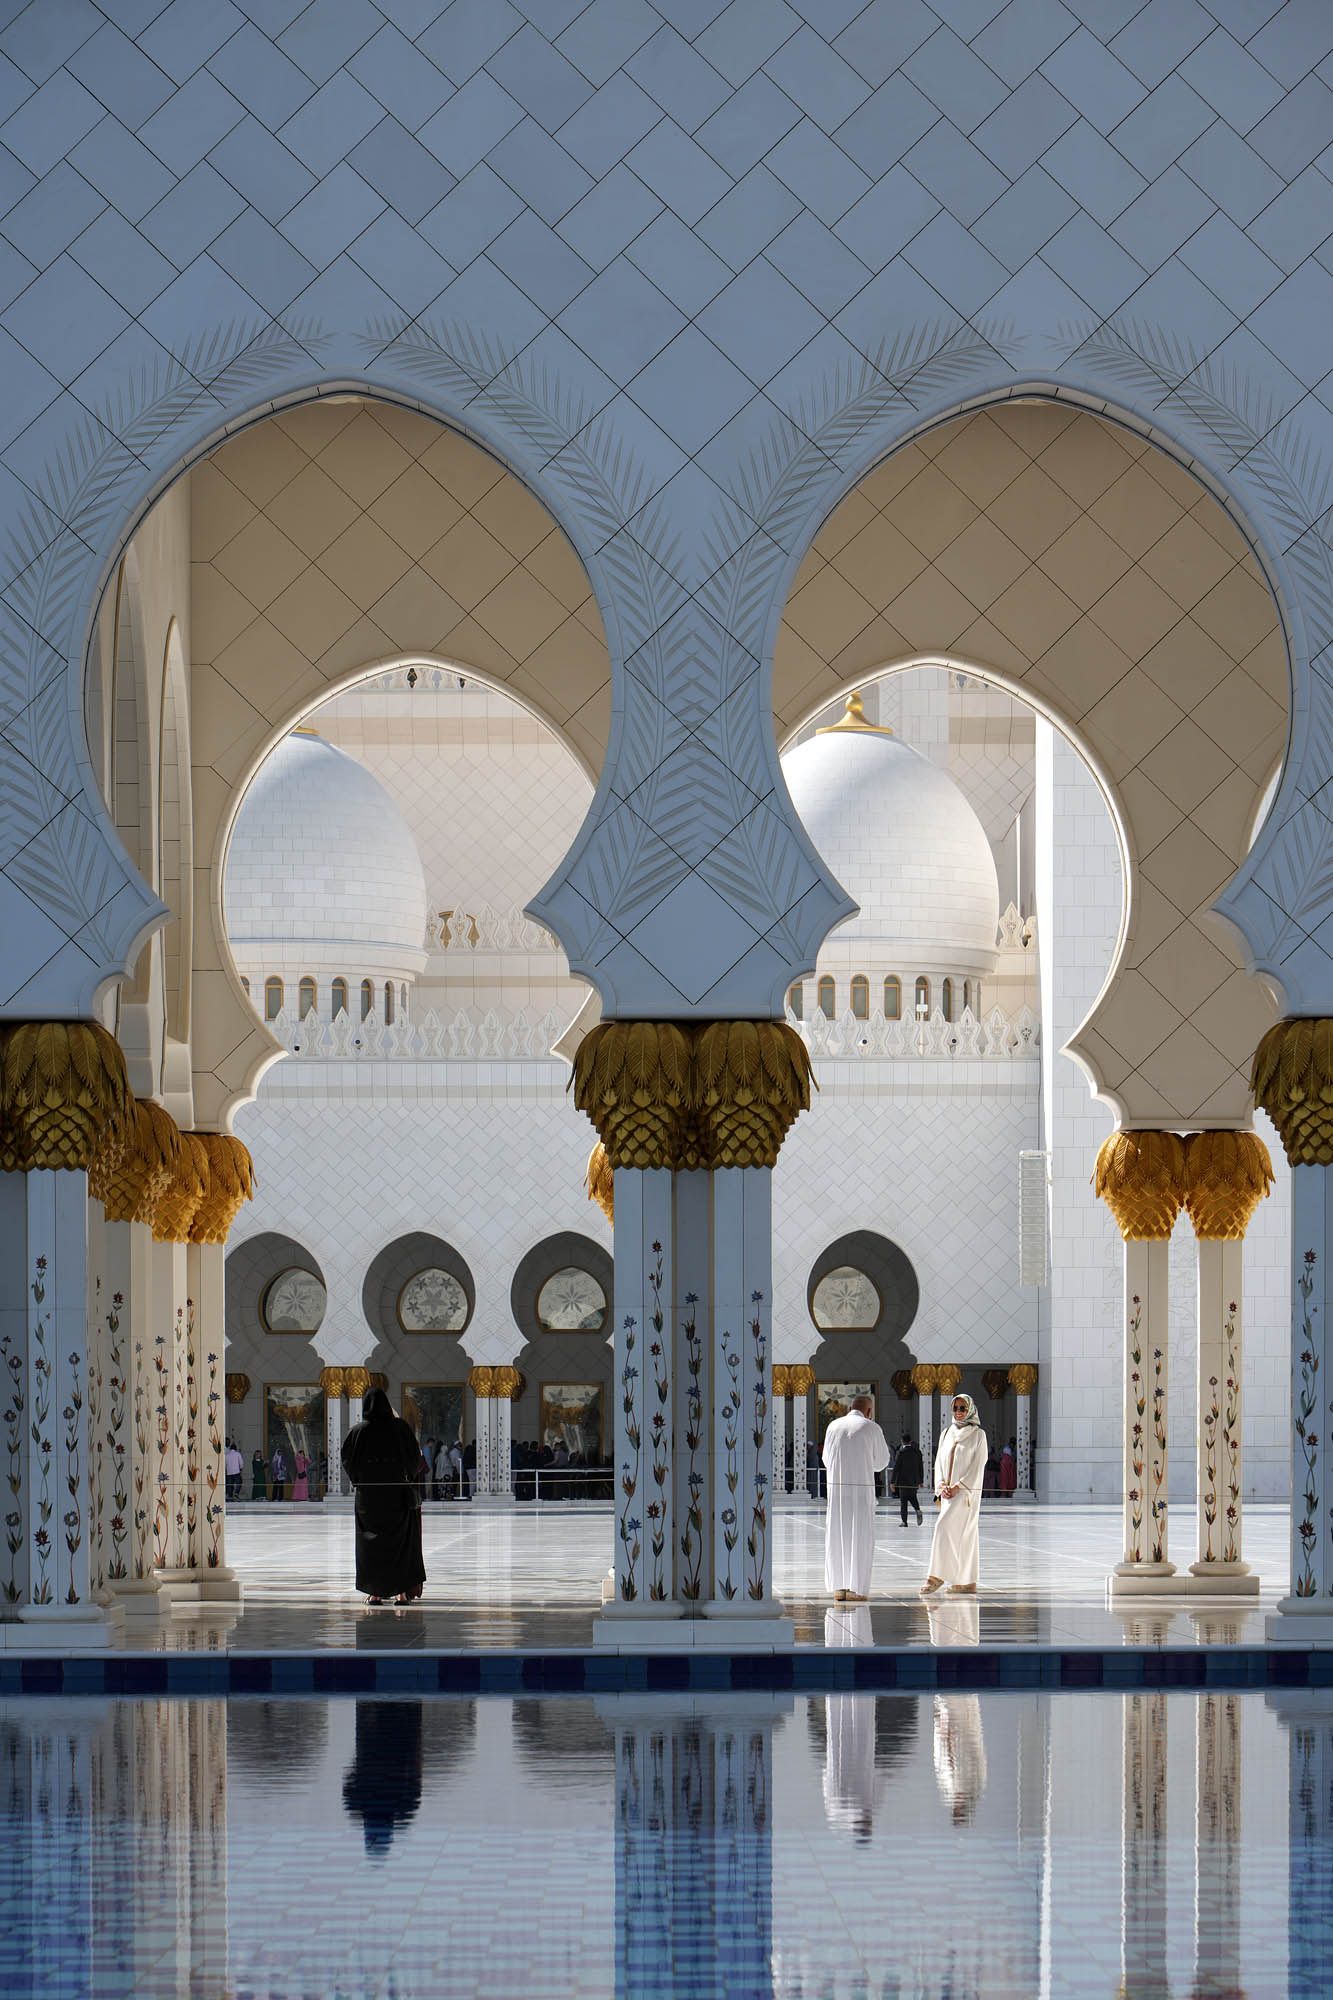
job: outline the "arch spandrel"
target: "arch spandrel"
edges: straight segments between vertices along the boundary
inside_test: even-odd
[[[1129,887],[1121,949],[1102,994],[1068,1048],[1126,1124],[1244,1124],[1249,1114],[1248,1068],[1255,1043],[1276,1015],[1270,993],[1248,973],[1240,948],[1211,908],[1242,862],[1257,806],[1287,736],[1288,654],[1276,603],[1250,546],[1210,492],[1145,438],[1071,406],[1011,403],[959,417],[902,447],[852,490],[824,523],[797,571],[777,643],[774,668],[775,717],[782,735],[812,711],[887,665],[934,657],[982,671],[1029,698],[1080,745],[1096,770],[1121,831]]]

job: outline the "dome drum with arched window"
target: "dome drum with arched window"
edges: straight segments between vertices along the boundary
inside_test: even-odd
[[[224,907],[229,943],[252,1002],[270,1022],[281,1013],[303,1019],[312,1011],[326,1020],[344,1011],[358,1022],[373,1013],[387,1025],[406,1009],[408,990],[426,963],[427,892],[421,861],[410,827],[383,786],[354,758],[305,728],[290,733],[264,761],[243,798],[229,841],[224,880]]]
[[[961,1018],[965,1006],[980,1014],[984,981],[996,970],[999,899],[995,860],[980,820],[956,783],[929,760],[865,718],[859,695],[851,695],[843,717],[782,757],[783,771],[794,805],[819,853],[861,908],[830,935],[819,954],[816,978],[790,990],[789,1003],[799,1019],[817,1009],[826,1016],[916,1021],[941,1012],[948,1021]]]

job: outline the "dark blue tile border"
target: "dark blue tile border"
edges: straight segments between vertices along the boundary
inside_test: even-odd
[[[0,1694],[150,1697],[252,1695],[283,1696],[431,1693],[508,1696],[531,1694],[896,1691],[901,1692],[1037,1690],[1104,1691],[1333,1687],[1333,1650],[1252,1647],[1229,1648],[1081,1649],[1021,1648],[926,1650],[804,1648],[774,1653],[624,1654],[573,1650],[530,1653],[321,1652],[273,1654],[133,1654],[0,1656]]]

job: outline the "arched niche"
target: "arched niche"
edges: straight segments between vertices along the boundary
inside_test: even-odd
[[[250,1010],[228,951],[221,916],[221,882],[228,832],[247,781],[276,741],[329,695],[392,665],[420,661],[502,688],[554,729],[592,777],[601,768],[611,719],[609,655],[600,607],[588,572],[567,533],[528,483],[481,446],[423,410],[370,393],[314,396],[260,416],[201,451],[166,499],[188,488],[190,576],[187,729],[192,763],[196,922],[190,990],[194,1122],[224,1128],[276,1054],[276,1044]],[[139,716],[139,731],[157,747],[167,720]]]
[[[915,1357],[907,1340],[920,1306],[920,1285],[914,1265],[900,1245],[877,1231],[856,1228],[829,1242],[813,1261],[807,1277],[806,1300],[812,1338],[817,1341],[811,1359],[818,1381],[875,1381],[880,1420],[891,1425],[895,1419],[890,1386],[892,1373],[912,1366]],[[874,1294],[874,1319],[855,1325],[817,1324],[816,1298],[825,1282],[841,1270],[863,1274]]]
[[[1235,518],[1200,480],[1138,431],[1058,399],[1018,398],[944,420],[891,453],[845,495],[814,536],[787,597],[774,660],[774,709],[782,738],[835,696],[896,665],[957,663],[1030,701],[1076,743],[1098,776],[1123,841],[1127,892],[1120,952],[1092,1012],[1068,1047],[1124,1124],[1236,1126],[1249,1120],[1249,1059],[1275,1012],[1271,992],[1247,972],[1235,935],[1212,912],[1246,854],[1260,798],[1286,742],[1290,677],[1287,642],[1268,576]]]
[[[367,1366],[389,1377],[389,1391],[396,1409],[401,1409],[404,1384],[451,1385],[459,1390],[465,1437],[470,1433],[465,1386],[472,1362],[462,1339],[477,1307],[477,1290],[471,1266],[457,1247],[434,1233],[414,1230],[391,1240],[371,1260],[362,1283],[362,1310],[373,1341]],[[425,1274],[439,1272],[445,1281],[434,1289],[448,1309],[441,1317],[461,1322],[440,1330],[424,1330],[403,1321],[403,1293]],[[408,1311],[409,1322],[418,1316]]]
[[[251,1491],[251,1457],[256,1448],[265,1449],[265,1388],[267,1384],[317,1385],[325,1363],[316,1346],[317,1331],[270,1332],[265,1321],[264,1302],[270,1287],[288,1271],[308,1271],[324,1286],[325,1273],[317,1257],[295,1237],[278,1231],[265,1231],[238,1242],[228,1252],[225,1263],[225,1375],[230,1378],[246,1376],[250,1385],[241,1403],[224,1402],[225,1432],[237,1441],[246,1464],[242,1495],[248,1499]]]
[[[612,1316],[613,1266],[607,1247],[577,1231],[560,1231],[534,1244],[520,1259],[510,1285],[510,1310],[524,1341],[515,1363],[524,1378],[523,1394],[514,1404],[511,1419],[512,1436],[519,1441],[537,1440],[540,1426],[542,1383],[583,1382],[600,1384],[602,1394],[602,1450],[605,1455],[611,1447]],[[563,1269],[587,1272],[600,1288],[606,1300],[605,1320],[599,1328],[561,1328],[540,1323],[537,1304],[547,1283]]]

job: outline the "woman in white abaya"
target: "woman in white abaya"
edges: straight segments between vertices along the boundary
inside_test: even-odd
[[[953,1398],[953,1422],[941,1441],[935,1458],[934,1487],[941,1504],[932,1542],[929,1574],[922,1593],[930,1594],[947,1584],[952,1592],[974,1593],[979,1573],[979,1507],[988,1452],[987,1441],[972,1397],[960,1393]]]

